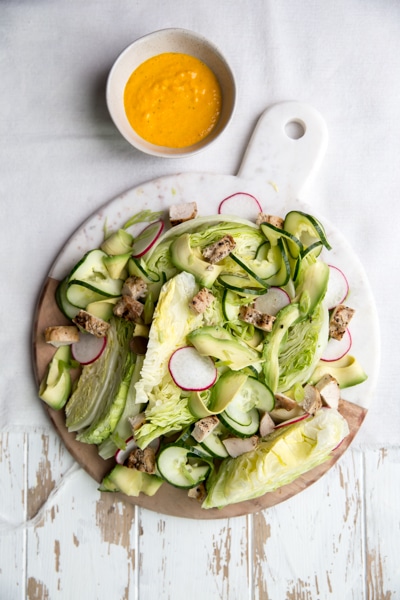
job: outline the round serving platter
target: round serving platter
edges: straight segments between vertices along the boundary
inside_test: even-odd
[[[344,270],[351,286],[347,302],[356,312],[351,327],[353,342],[351,354],[356,356],[369,378],[363,383],[347,389],[340,410],[349,423],[350,434],[334,452],[330,460],[300,477],[292,483],[259,498],[217,509],[204,510],[196,500],[188,498],[187,492],[164,483],[155,496],[130,497],[119,494],[125,501],[163,514],[198,519],[217,519],[253,513],[277,504],[295,495],[319,479],[339,458],[347,449],[360,427],[372,400],[378,372],[380,343],[378,321],[373,296],[362,265],[349,244],[336,227],[328,222],[314,208],[299,200],[303,188],[313,176],[322,162],[328,142],[328,134],[324,120],[316,110],[308,105],[295,102],[288,102],[275,105],[265,111],[259,120],[246,150],[238,174],[234,176],[203,173],[183,173],[159,178],[129,190],[99,209],[71,236],[56,259],[44,284],[35,315],[33,330],[33,360],[38,386],[55,349],[44,342],[45,327],[68,323],[55,302],[55,291],[58,285],[84,253],[99,246],[103,240],[105,223],[108,231],[116,230],[133,215],[142,210],[163,211],[167,223],[170,204],[196,202],[199,216],[216,215],[222,199],[239,192],[254,195],[266,213],[283,216],[290,210],[301,210],[314,214],[323,224],[332,249],[325,257],[326,261]],[[64,412],[46,408],[54,425],[70,453],[89,475],[99,482],[114,464],[113,459],[105,461],[98,456],[96,447],[78,442],[65,426]],[[252,219],[257,215],[240,213],[240,216]]]

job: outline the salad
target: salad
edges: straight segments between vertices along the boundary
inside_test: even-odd
[[[331,249],[322,223],[312,215],[294,210],[283,216],[264,214],[256,198],[252,198],[259,213],[255,222],[233,216],[240,193],[222,201],[217,216],[198,216],[195,203],[171,206],[169,216],[142,210],[116,231],[106,232],[101,246],[86,253],[57,287],[56,301],[69,323],[51,325],[44,333],[46,342],[56,348],[40,386],[39,397],[53,409],[65,411],[65,424],[82,444],[95,444],[102,459],[115,458],[115,465],[101,483],[101,491],[154,495],[165,482],[182,490],[208,510],[258,497],[289,483],[327,459],[349,433],[349,426],[340,412],[341,389],[361,383],[368,377],[355,357],[350,354],[352,342],[349,324],[355,311],[345,303],[350,288],[344,273],[321,258]],[[130,232],[139,222],[143,227],[137,236]]]

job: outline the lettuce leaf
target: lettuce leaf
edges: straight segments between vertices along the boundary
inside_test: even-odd
[[[152,441],[160,436],[179,431],[192,423],[196,420],[188,407],[188,397],[183,395],[181,389],[176,386],[168,373],[164,377],[162,381],[149,393],[149,403],[145,410],[146,421],[135,433],[135,440],[140,448],[144,448]]]
[[[78,381],[77,385],[66,406],[66,425],[69,431],[78,431],[90,427],[107,412],[119,393],[121,383],[124,381],[135,359],[134,355],[130,350],[129,344],[133,333],[134,324],[124,320],[113,318],[110,322],[110,327],[107,333],[107,344],[101,356],[94,362],[82,368],[82,373]]]
[[[198,291],[194,276],[186,272],[182,272],[165,283],[160,293],[158,303],[155,310],[152,324],[150,330],[146,355],[143,364],[140,378],[135,387],[137,403],[148,403],[149,395],[153,388],[160,384],[168,370],[168,362],[171,355],[176,349],[185,344],[187,334],[201,326],[203,319],[202,315],[197,315],[189,308],[189,302]]]
[[[347,421],[335,409],[321,409],[312,417],[278,429],[269,436],[263,439],[255,449],[236,458],[227,459],[223,461],[218,472],[213,473],[208,482],[208,493],[202,507],[206,509],[216,507],[222,508],[227,505],[259,497],[293,481],[300,476],[330,458],[332,450],[349,434]]]
[[[263,356],[265,360],[264,369],[266,380],[274,392],[285,392],[298,383],[305,383],[313,372],[320,359],[328,341],[329,329],[329,314],[325,305],[321,302],[309,317],[295,320],[283,335],[280,320],[284,312],[294,312],[295,304],[290,305],[278,313],[277,320],[271,333],[267,337],[264,345]],[[275,344],[275,336],[277,336],[279,343]],[[284,325],[284,318],[281,323]]]

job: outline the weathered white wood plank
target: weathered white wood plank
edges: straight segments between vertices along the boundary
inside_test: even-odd
[[[0,449],[0,480],[7,483],[8,493],[1,496],[0,597],[40,599],[69,597],[118,598],[129,600],[175,599],[246,600],[285,598],[292,600],[336,599],[363,600],[393,600],[400,596],[400,569],[398,559],[400,531],[400,449],[358,451],[352,448],[327,475],[300,495],[280,505],[253,516],[217,521],[194,521],[163,516],[116,501],[113,495],[99,494],[96,483],[82,471],[74,472],[58,496],[53,497],[36,526],[5,531],[6,520],[13,527],[33,517],[73,462],[56,435],[2,434]]]
[[[248,566],[247,517],[232,519],[201,521],[167,517],[142,509],[140,513],[139,546],[140,559],[139,582],[139,600],[152,600],[160,596],[163,600],[195,600],[199,599],[216,600],[245,600],[251,598],[251,589]]]
[[[254,517],[254,548],[253,552],[255,592],[254,598],[271,599],[287,598],[291,600],[311,600],[322,598],[361,600],[364,596],[364,574],[362,490],[362,454],[356,451],[348,451],[340,461],[323,478],[299,495]]]
[[[97,484],[83,470],[77,470],[64,486],[59,497],[55,497],[53,505],[46,510],[40,523],[33,529],[28,530],[27,545],[28,556],[27,573],[27,593],[29,598],[112,598],[125,599],[136,598],[135,573],[135,541],[137,536],[135,525],[135,507],[116,502],[112,496],[101,496],[97,490]],[[44,498],[53,488],[73,461],[56,436],[42,437],[31,434],[29,438],[29,462],[28,485],[29,511],[35,512]]]
[[[26,519],[26,471],[25,467],[26,447],[26,435],[22,433],[5,433],[0,435],[0,481],[2,485],[2,491],[0,495],[0,598],[25,598],[25,563],[26,559],[25,548],[25,531],[17,526]]]
[[[388,600],[400,598],[400,567],[399,552],[400,530],[400,449],[383,449],[365,452],[365,479],[366,489],[365,498],[366,518],[367,558],[366,562],[368,594],[368,600]]]

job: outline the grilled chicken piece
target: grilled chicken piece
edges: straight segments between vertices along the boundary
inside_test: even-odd
[[[284,223],[284,219],[278,216],[271,215],[264,213],[259,213],[259,214],[256,220],[256,223],[258,226],[262,223],[268,223],[278,228],[283,229]]]
[[[276,317],[263,313],[259,311],[252,305],[242,306],[239,312],[239,318],[243,321],[253,325],[258,328],[262,330],[267,332],[271,331]]]
[[[205,247],[202,252],[203,257],[207,260],[212,264],[216,264],[225,258],[233,251],[236,246],[236,243],[231,235],[227,234],[220,239],[216,242]]]
[[[57,348],[64,345],[70,345],[74,343],[79,341],[79,329],[75,326],[69,326],[63,325],[61,326],[53,326],[45,328],[45,342],[52,345]]]
[[[247,452],[249,452],[255,449],[257,445],[258,441],[258,436],[254,435],[248,438],[239,438],[235,437],[227,438],[222,441],[229,455],[233,458],[235,458]]]
[[[139,471],[144,472],[150,474],[154,474],[156,470],[156,463],[155,452],[153,448],[148,446],[143,450],[139,448],[134,448],[130,453],[125,463],[127,467],[135,469]]]
[[[322,401],[320,393],[318,389],[314,386],[307,384],[304,388],[304,398],[301,404],[304,410],[309,414],[314,415],[322,406]]]
[[[142,321],[141,316],[144,309],[144,305],[133,297],[132,296],[124,295],[118,301],[114,307],[113,310],[114,315],[136,323],[141,323]]]
[[[355,313],[355,310],[342,304],[337,306],[334,310],[330,319],[329,328],[329,336],[337,340],[341,340],[343,337],[346,331],[350,321]]]
[[[325,374],[317,383],[315,387],[319,390],[323,404],[331,408],[338,409],[340,399],[341,395],[340,388],[338,382],[334,377],[329,374]]]
[[[169,217],[170,223],[172,227],[195,218],[197,215],[197,204],[194,202],[188,202],[190,203],[185,203],[173,205],[170,206]]]
[[[84,310],[80,310],[72,321],[81,329],[97,337],[105,337],[110,326],[107,322],[100,318],[96,317]]]
[[[190,303],[190,307],[198,314],[204,313],[207,308],[214,302],[215,296],[206,288],[202,288],[193,298]]]
[[[199,420],[196,422],[195,426],[192,432],[192,436],[197,442],[201,442],[216,428],[219,423],[218,416],[212,415]]]
[[[139,277],[133,276],[128,277],[124,283],[122,290],[122,295],[130,296],[137,300],[146,296],[147,290],[147,285],[145,281]]]

